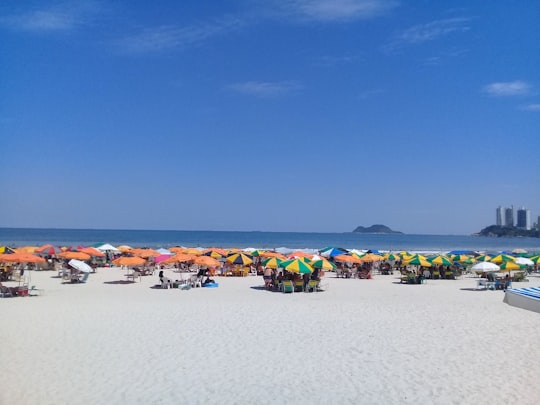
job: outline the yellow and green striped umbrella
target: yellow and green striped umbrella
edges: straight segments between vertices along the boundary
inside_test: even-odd
[[[282,263],[285,261],[281,259],[276,257],[270,257],[262,262],[263,266],[269,268],[276,269],[280,267],[282,267]]]
[[[415,255],[412,257],[404,262],[408,265],[417,265],[425,267],[429,267],[433,265],[426,259],[426,258],[421,255]]]
[[[504,271],[508,271],[519,270],[522,268],[519,264],[512,261],[505,261],[500,264],[500,270]]]
[[[432,258],[429,258],[428,261],[429,261],[433,264],[440,265],[449,266],[453,264],[452,260],[448,257],[444,255],[439,255]]]
[[[474,259],[478,262],[482,262],[489,261],[492,259],[492,256],[486,255],[482,255],[477,257]]]
[[[309,263],[311,267],[316,268],[318,268],[324,270],[332,270],[336,269],[336,268],[335,264],[323,258],[321,258],[321,259],[313,261],[314,262]]]
[[[287,261],[283,263],[282,264],[285,270],[301,274],[309,274],[313,272],[313,268],[307,263],[299,259],[292,259],[294,260]]]
[[[500,263],[509,261],[514,262],[516,258],[515,257],[503,254],[499,254],[491,259],[490,261],[494,263]]]

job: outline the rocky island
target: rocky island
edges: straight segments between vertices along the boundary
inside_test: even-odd
[[[384,225],[376,224],[369,227],[358,226],[354,231],[353,229],[353,233],[357,233],[378,234],[403,234],[403,232],[395,231]]]
[[[529,230],[508,226],[504,226],[492,225],[483,229],[479,232],[472,236],[498,237],[540,237],[540,231],[533,229]]]

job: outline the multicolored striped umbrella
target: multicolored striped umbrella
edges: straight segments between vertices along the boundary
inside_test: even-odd
[[[243,253],[235,253],[229,256],[228,256],[226,260],[231,263],[245,266],[253,263],[252,257],[249,256]]]
[[[429,261],[433,264],[448,266],[452,265],[453,263],[451,260],[451,259],[444,255],[439,255],[432,258],[428,258],[428,262]]]
[[[421,255],[414,255],[413,257],[408,260],[404,262],[408,265],[417,265],[425,267],[431,267],[432,265],[426,258]]]
[[[264,267],[275,269],[282,267],[283,260],[277,257],[272,257],[265,259],[262,263]]]
[[[336,268],[335,264],[323,258],[314,261],[309,263],[311,267],[320,269],[325,270],[332,270],[336,269]]]
[[[509,262],[513,262],[517,259],[515,257],[503,254],[499,254],[491,259],[490,261],[494,263],[499,263],[506,262],[511,261]]]
[[[313,272],[313,268],[310,265],[303,261],[299,259],[295,259],[282,263],[282,267],[283,266],[285,270],[301,274],[309,274]]]
[[[478,262],[486,262],[491,260],[492,258],[492,256],[486,255],[482,255],[474,258]]]

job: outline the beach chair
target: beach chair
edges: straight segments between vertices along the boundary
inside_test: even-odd
[[[292,281],[290,280],[283,280],[282,283],[282,291],[285,293],[293,293],[294,291],[294,285]]]
[[[133,272],[126,275],[127,280],[129,281],[131,279],[134,283],[135,281],[135,279],[138,278],[140,283],[141,281],[141,272],[136,270],[133,271]]]
[[[38,289],[35,285],[33,285],[29,288],[28,293],[28,295],[31,296],[38,296],[43,295],[43,291],[42,289]]]
[[[294,283],[294,288],[295,292],[300,292],[304,291],[304,281],[302,280],[295,280]]]
[[[307,286],[306,287],[306,292],[317,292],[320,282],[319,280],[310,280]]]
[[[432,277],[434,278],[432,279],[440,279],[441,277],[439,270],[434,270],[433,273]]]
[[[13,293],[10,287],[2,286],[0,288],[0,297],[4,298],[9,297],[14,297]]]
[[[451,271],[445,271],[444,275],[445,279],[455,279],[455,276],[453,272]]]

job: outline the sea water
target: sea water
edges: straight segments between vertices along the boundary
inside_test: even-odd
[[[363,250],[374,249],[385,251],[422,251],[445,252],[453,250],[469,250],[487,252],[509,251],[519,248],[532,252],[540,252],[540,238],[494,238],[463,235],[432,235],[386,234],[334,233],[264,232],[218,231],[139,230],[65,229],[0,228],[0,246],[39,246],[45,244],[51,244],[55,246],[88,246],[106,243],[114,245],[128,245],[134,247],[150,247],[155,248],[176,246],[197,247],[247,248],[272,249],[283,247],[293,249],[322,249],[329,246]]]

